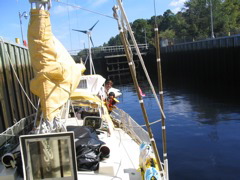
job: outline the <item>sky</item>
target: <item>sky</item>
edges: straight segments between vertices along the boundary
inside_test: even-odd
[[[81,49],[88,46],[88,39],[86,34],[81,33],[71,30],[73,29],[86,30],[90,28],[99,20],[99,21],[92,31],[92,38],[95,46],[99,46],[108,41],[111,37],[115,37],[118,33],[118,29],[116,20],[105,16],[103,16],[82,10],[79,7],[100,13],[112,17],[112,7],[117,4],[116,0],[58,0],[61,2],[52,1],[52,6],[50,10],[52,29],[54,35],[60,40],[67,50],[73,54]],[[1,24],[0,31],[0,37],[9,42],[15,42],[15,38],[20,38],[21,43],[21,30],[19,14],[21,14],[22,26],[24,40],[27,40],[27,31],[29,19],[30,4],[28,0],[0,0],[0,20]],[[137,19],[150,19],[154,14],[154,0],[123,0],[123,5],[129,21],[132,22]],[[186,0],[155,0],[156,14],[161,15],[168,9],[175,13],[181,9]],[[24,17],[24,11],[28,16],[27,20]]]

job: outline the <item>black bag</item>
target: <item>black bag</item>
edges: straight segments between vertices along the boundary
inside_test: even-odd
[[[75,141],[76,149],[76,153],[78,170],[81,171],[94,171],[98,170],[99,167],[100,155],[99,149],[101,145],[105,144],[103,141],[99,140],[98,136],[97,135],[96,130],[91,127],[85,126],[78,127],[72,126],[68,127],[67,126],[68,131],[74,131],[76,142]]]
[[[99,157],[99,153],[97,152],[93,149],[90,147],[86,146],[84,147],[78,148],[76,153],[77,155],[77,162],[78,170],[81,171],[95,171],[99,169],[99,163],[100,159]]]

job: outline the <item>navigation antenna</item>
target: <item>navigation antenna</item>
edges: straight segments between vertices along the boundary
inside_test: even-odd
[[[99,21],[99,20],[88,30],[82,30],[72,29],[73,31],[82,32],[82,33],[87,34],[88,38],[88,44],[89,48],[88,46],[89,52],[88,50],[89,61],[90,71],[90,75],[92,75],[92,71],[95,75],[95,70],[92,58],[92,55],[91,48],[94,47],[93,41],[91,36],[91,32],[96,25]]]

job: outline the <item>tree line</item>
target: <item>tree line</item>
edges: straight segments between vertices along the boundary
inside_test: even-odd
[[[149,19],[138,19],[131,23],[132,30],[134,31],[135,37],[138,43],[147,43],[153,46],[154,42],[154,26],[156,21],[159,29],[159,34],[161,39],[167,39],[173,42],[186,42],[200,40],[210,38],[214,35],[214,37],[218,37],[227,36],[240,33],[240,0],[188,0],[184,5],[181,11],[180,11],[175,14],[170,10],[166,10],[163,15],[153,16]],[[103,46],[110,46],[121,45],[119,34],[114,37],[111,37],[108,42],[103,44]],[[212,22],[211,19],[211,10],[212,12]],[[211,25],[214,27],[212,31]]]

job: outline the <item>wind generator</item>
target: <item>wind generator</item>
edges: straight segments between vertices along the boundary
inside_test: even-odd
[[[91,49],[91,45],[92,43],[93,48],[94,47],[93,40],[92,42],[91,32],[96,25],[99,21],[99,20],[88,30],[83,30],[71,29],[74,31],[81,32],[85,34],[87,34],[88,38],[89,54],[88,53],[89,59],[90,73],[92,76],[92,71],[95,75],[95,69],[93,63]],[[90,40],[91,42],[90,44]]]

